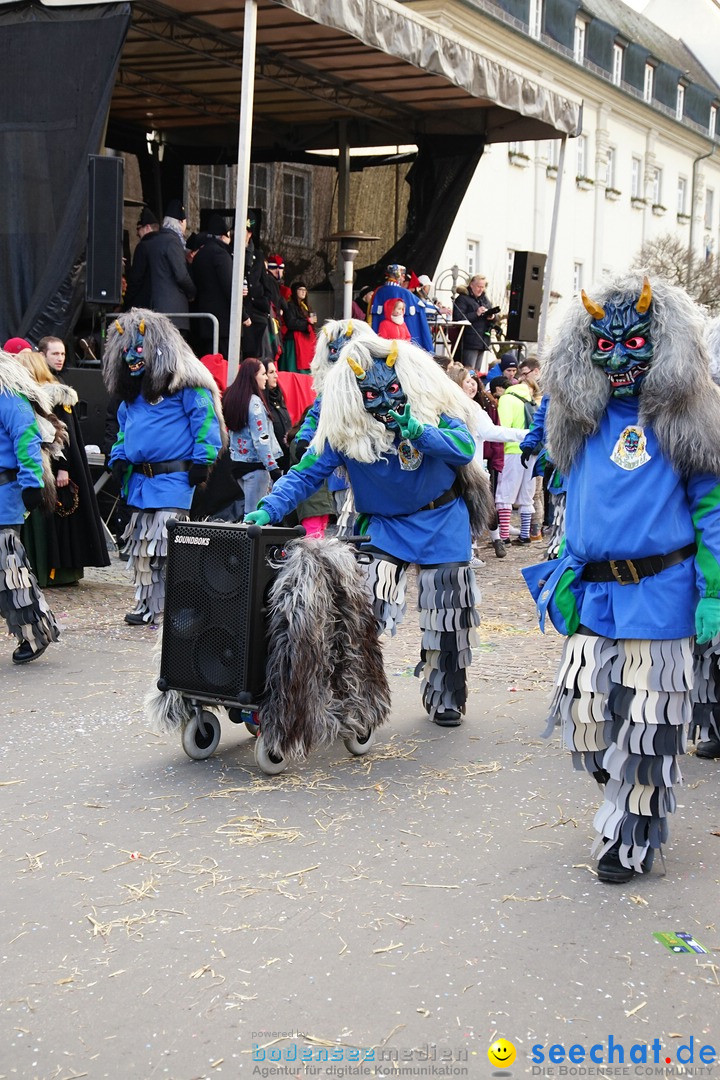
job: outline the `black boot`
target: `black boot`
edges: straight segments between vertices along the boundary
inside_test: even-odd
[[[447,709],[443,710],[438,710],[433,718],[433,722],[439,726],[446,727],[451,727],[460,726],[463,722],[462,714],[458,710],[452,709]]]
[[[620,842],[619,840],[599,859],[597,871],[599,880],[604,883],[625,884],[634,878],[637,872],[632,867],[627,867],[621,863],[619,854]],[[642,865],[642,873],[649,873],[653,862],[653,849],[649,848]]]
[[[696,748],[696,756],[700,758],[713,759],[720,757],[720,738],[712,734],[709,739],[698,744]]]
[[[13,663],[20,665],[34,661],[42,655],[46,649],[48,645],[42,645],[34,649],[29,641],[23,640],[14,651],[12,655]]]

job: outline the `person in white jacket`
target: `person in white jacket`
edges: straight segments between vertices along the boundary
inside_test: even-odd
[[[446,373],[473,401],[475,405],[473,412],[475,424],[468,424],[476,442],[475,458],[487,472],[483,452],[484,442],[514,442],[525,437],[527,429],[511,428],[496,424],[477,400],[478,394],[482,391],[475,371],[458,363],[452,363]],[[490,531],[490,536],[497,558],[504,558],[507,553],[506,546],[500,538],[499,527]],[[475,551],[471,565],[478,568],[485,564],[477,552],[477,538],[473,538]]]

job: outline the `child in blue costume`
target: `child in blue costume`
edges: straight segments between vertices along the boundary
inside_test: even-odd
[[[423,633],[421,659],[416,674],[423,676],[422,701],[432,720],[441,726],[458,726],[462,721],[467,699],[466,670],[470,664],[474,630],[479,621],[475,575],[468,565],[471,553],[470,501],[476,521],[482,515],[486,524],[494,509],[483,471],[473,464],[475,445],[467,426],[470,402],[432,360],[411,344],[372,338],[347,344],[335,365],[326,373],[317,432],[308,451],[246,520],[262,524],[278,522],[340,465],[346,469],[355,498],[359,530],[368,537],[365,549],[373,556],[366,570],[379,630],[394,633],[404,614],[407,565],[418,564],[418,602]]]
[[[14,664],[24,664],[39,658],[51,642],[57,641],[59,633],[55,619],[39,588],[20,539],[20,529],[26,512],[42,505],[50,512],[55,509],[55,488],[51,469],[44,459],[43,444],[49,453],[61,451],[65,426],[51,418],[52,404],[32,377],[12,355],[0,350],[0,613],[18,644],[12,655]]]
[[[610,282],[572,309],[545,359],[542,376],[549,398],[545,428],[549,453],[567,479],[566,543],[557,560],[523,571],[537,602],[542,626],[547,612],[558,630],[568,635],[557,678],[548,731],[559,721],[576,768],[588,770],[604,788],[605,800],[595,817],[598,878],[606,883],[623,883],[651,868],[654,852],[668,839],[667,817],[675,808],[674,784],[681,779],[678,758],[685,750],[687,725],[692,713],[693,634],[701,644],[720,632],[720,399],[710,381],[701,314],[683,290],[635,274]]]
[[[164,607],[168,520],[187,519],[195,486],[204,482],[225,438],[217,385],[208,371],[195,357],[173,324],[164,316],[139,308],[119,316],[110,329],[105,357],[105,379],[110,393],[123,398],[118,411],[119,432],[109,462],[133,513],[124,537],[135,586],[136,609],[124,616],[129,625],[153,624]]]

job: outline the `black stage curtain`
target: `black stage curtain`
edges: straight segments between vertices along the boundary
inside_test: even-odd
[[[131,21],[129,3],[49,9],[38,2],[0,5],[0,38],[4,46],[0,74],[0,344],[10,336],[24,336],[34,344],[47,333],[65,337],[82,302],[84,283],[84,254],[87,236],[88,155],[100,152],[120,54]]]
[[[455,135],[433,137],[419,142],[417,157],[406,177],[411,189],[405,233],[375,264],[361,268],[356,275],[356,288],[375,284],[383,280],[384,270],[388,264],[399,263],[419,274],[434,275],[449,232],[483,152],[484,140],[479,136],[461,138]],[[478,222],[492,209],[483,204],[478,207]]]

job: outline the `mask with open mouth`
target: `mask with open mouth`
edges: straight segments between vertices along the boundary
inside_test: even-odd
[[[357,366],[360,373],[356,372],[365,410],[375,419],[392,430],[397,430],[397,422],[389,415],[390,410],[397,411],[402,409],[407,399],[394,368],[394,359],[390,366],[386,360],[377,360],[367,373]]]
[[[589,328],[595,339],[595,347],[592,354],[592,362],[604,371],[610,383],[612,395],[616,397],[629,397],[639,395],[642,383],[651,365],[654,351],[650,330],[652,291],[646,278],[639,299],[620,304],[606,303],[603,308],[590,299],[582,292],[582,302],[593,318]]]
[[[136,333],[134,341],[123,352],[123,357],[127,366],[130,375],[136,377],[142,376],[145,370],[144,349],[144,327],[141,322],[140,328]]]

